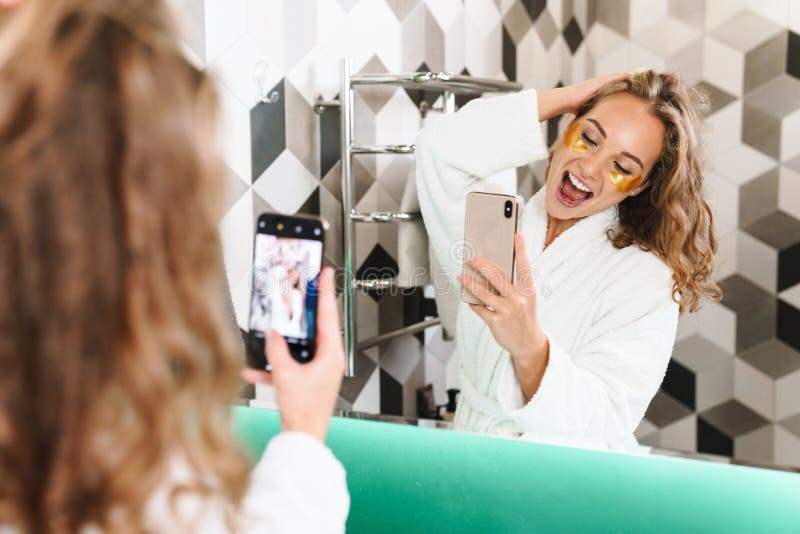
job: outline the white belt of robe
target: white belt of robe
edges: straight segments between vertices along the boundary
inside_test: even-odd
[[[471,407],[487,416],[503,420],[508,420],[508,417],[496,399],[492,399],[481,393],[477,389],[467,377],[462,367],[459,365],[459,385],[463,398]]]

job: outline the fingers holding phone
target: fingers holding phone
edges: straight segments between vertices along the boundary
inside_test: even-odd
[[[253,275],[247,353],[247,366],[242,375],[248,382],[273,384],[284,430],[306,432],[323,440],[342,380],[344,367],[344,355],[339,326],[332,268],[321,269],[326,224],[324,220],[314,217],[265,213],[258,217],[254,247]]]
[[[317,337],[316,352],[309,363],[300,363],[291,355],[285,338],[273,330],[267,335],[267,356],[272,367],[271,373],[250,368],[243,371],[244,380],[254,383],[270,383],[274,385],[283,430],[304,432],[324,441],[329,420],[333,412],[343,377],[345,360],[339,325],[332,268],[323,268],[319,284],[319,300],[317,312]]]

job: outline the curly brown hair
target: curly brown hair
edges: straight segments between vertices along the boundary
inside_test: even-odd
[[[713,213],[705,198],[702,166],[701,135],[702,114],[707,108],[707,96],[696,87],[672,73],[645,70],[633,73],[625,80],[608,84],[579,107],[575,117],[582,117],[601,101],[613,95],[624,92],[641,98],[649,103],[651,112],[664,124],[666,131],[661,154],[647,177],[650,186],[640,194],[627,197],[618,204],[619,231],[610,230],[608,235],[616,249],[634,245],[645,251],[652,251],[673,270],[673,298],[679,305],[680,313],[697,311],[703,297],[719,302],[722,298],[722,291],[712,278],[717,244]]]
[[[234,326],[218,297],[224,294],[218,228],[225,182],[214,147],[217,107],[214,83],[181,55],[169,15],[161,1],[133,0],[27,0],[4,21],[0,48],[0,247],[0,525],[14,525],[20,532],[67,533],[90,524],[109,532],[144,532],[146,503],[178,459],[190,474],[184,485],[170,488],[172,499],[187,492],[222,498],[231,525],[247,483],[248,463],[231,439],[227,402],[236,399],[242,351]]]

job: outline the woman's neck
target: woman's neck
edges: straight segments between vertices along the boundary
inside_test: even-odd
[[[548,222],[545,241],[544,244],[544,248],[546,248],[562,233],[576,223],[579,219],[572,219],[564,220],[555,218],[548,214]]]

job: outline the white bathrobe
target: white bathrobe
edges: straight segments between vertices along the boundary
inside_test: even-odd
[[[270,441],[260,460],[251,473],[250,482],[237,518],[240,534],[296,534],[301,533],[340,534],[344,532],[350,504],[345,472],[342,466],[325,445],[307,434],[296,432],[282,432]],[[231,531],[226,524],[224,506],[216,499],[202,498],[192,494],[186,494],[177,499],[177,516],[173,511],[169,498],[171,489],[177,485],[191,481],[190,472],[182,461],[174,460],[168,475],[148,501],[145,512],[146,531],[156,533],[191,532],[201,534],[223,534]],[[80,529],[81,534],[102,534],[101,530],[93,526],[86,526]],[[18,534],[17,529],[0,523],[0,534]]]
[[[460,360],[460,399],[455,419],[457,428],[560,444],[629,451],[639,450],[633,434],[661,383],[675,342],[679,306],[672,298],[672,277],[670,268],[656,256],[633,246],[616,250],[604,233],[617,224],[617,206],[580,220],[544,248],[547,223],[544,187],[527,202],[519,224],[534,275],[539,321],[549,341],[549,361],[537,393],[526,404],[508,352],[496,342],[487,325],[463,302],[458,311],[456,338]],[[537,91],[529,89],[518,93],[472,101],[457,113],[445,117],[421,131],[416,140],[418,191],[422,214],[437,258],[448,271],[450,284],[462,268],[453,246],[463,238],[466,194],[483,190],[483,177],[549,156],[538,121]]]

